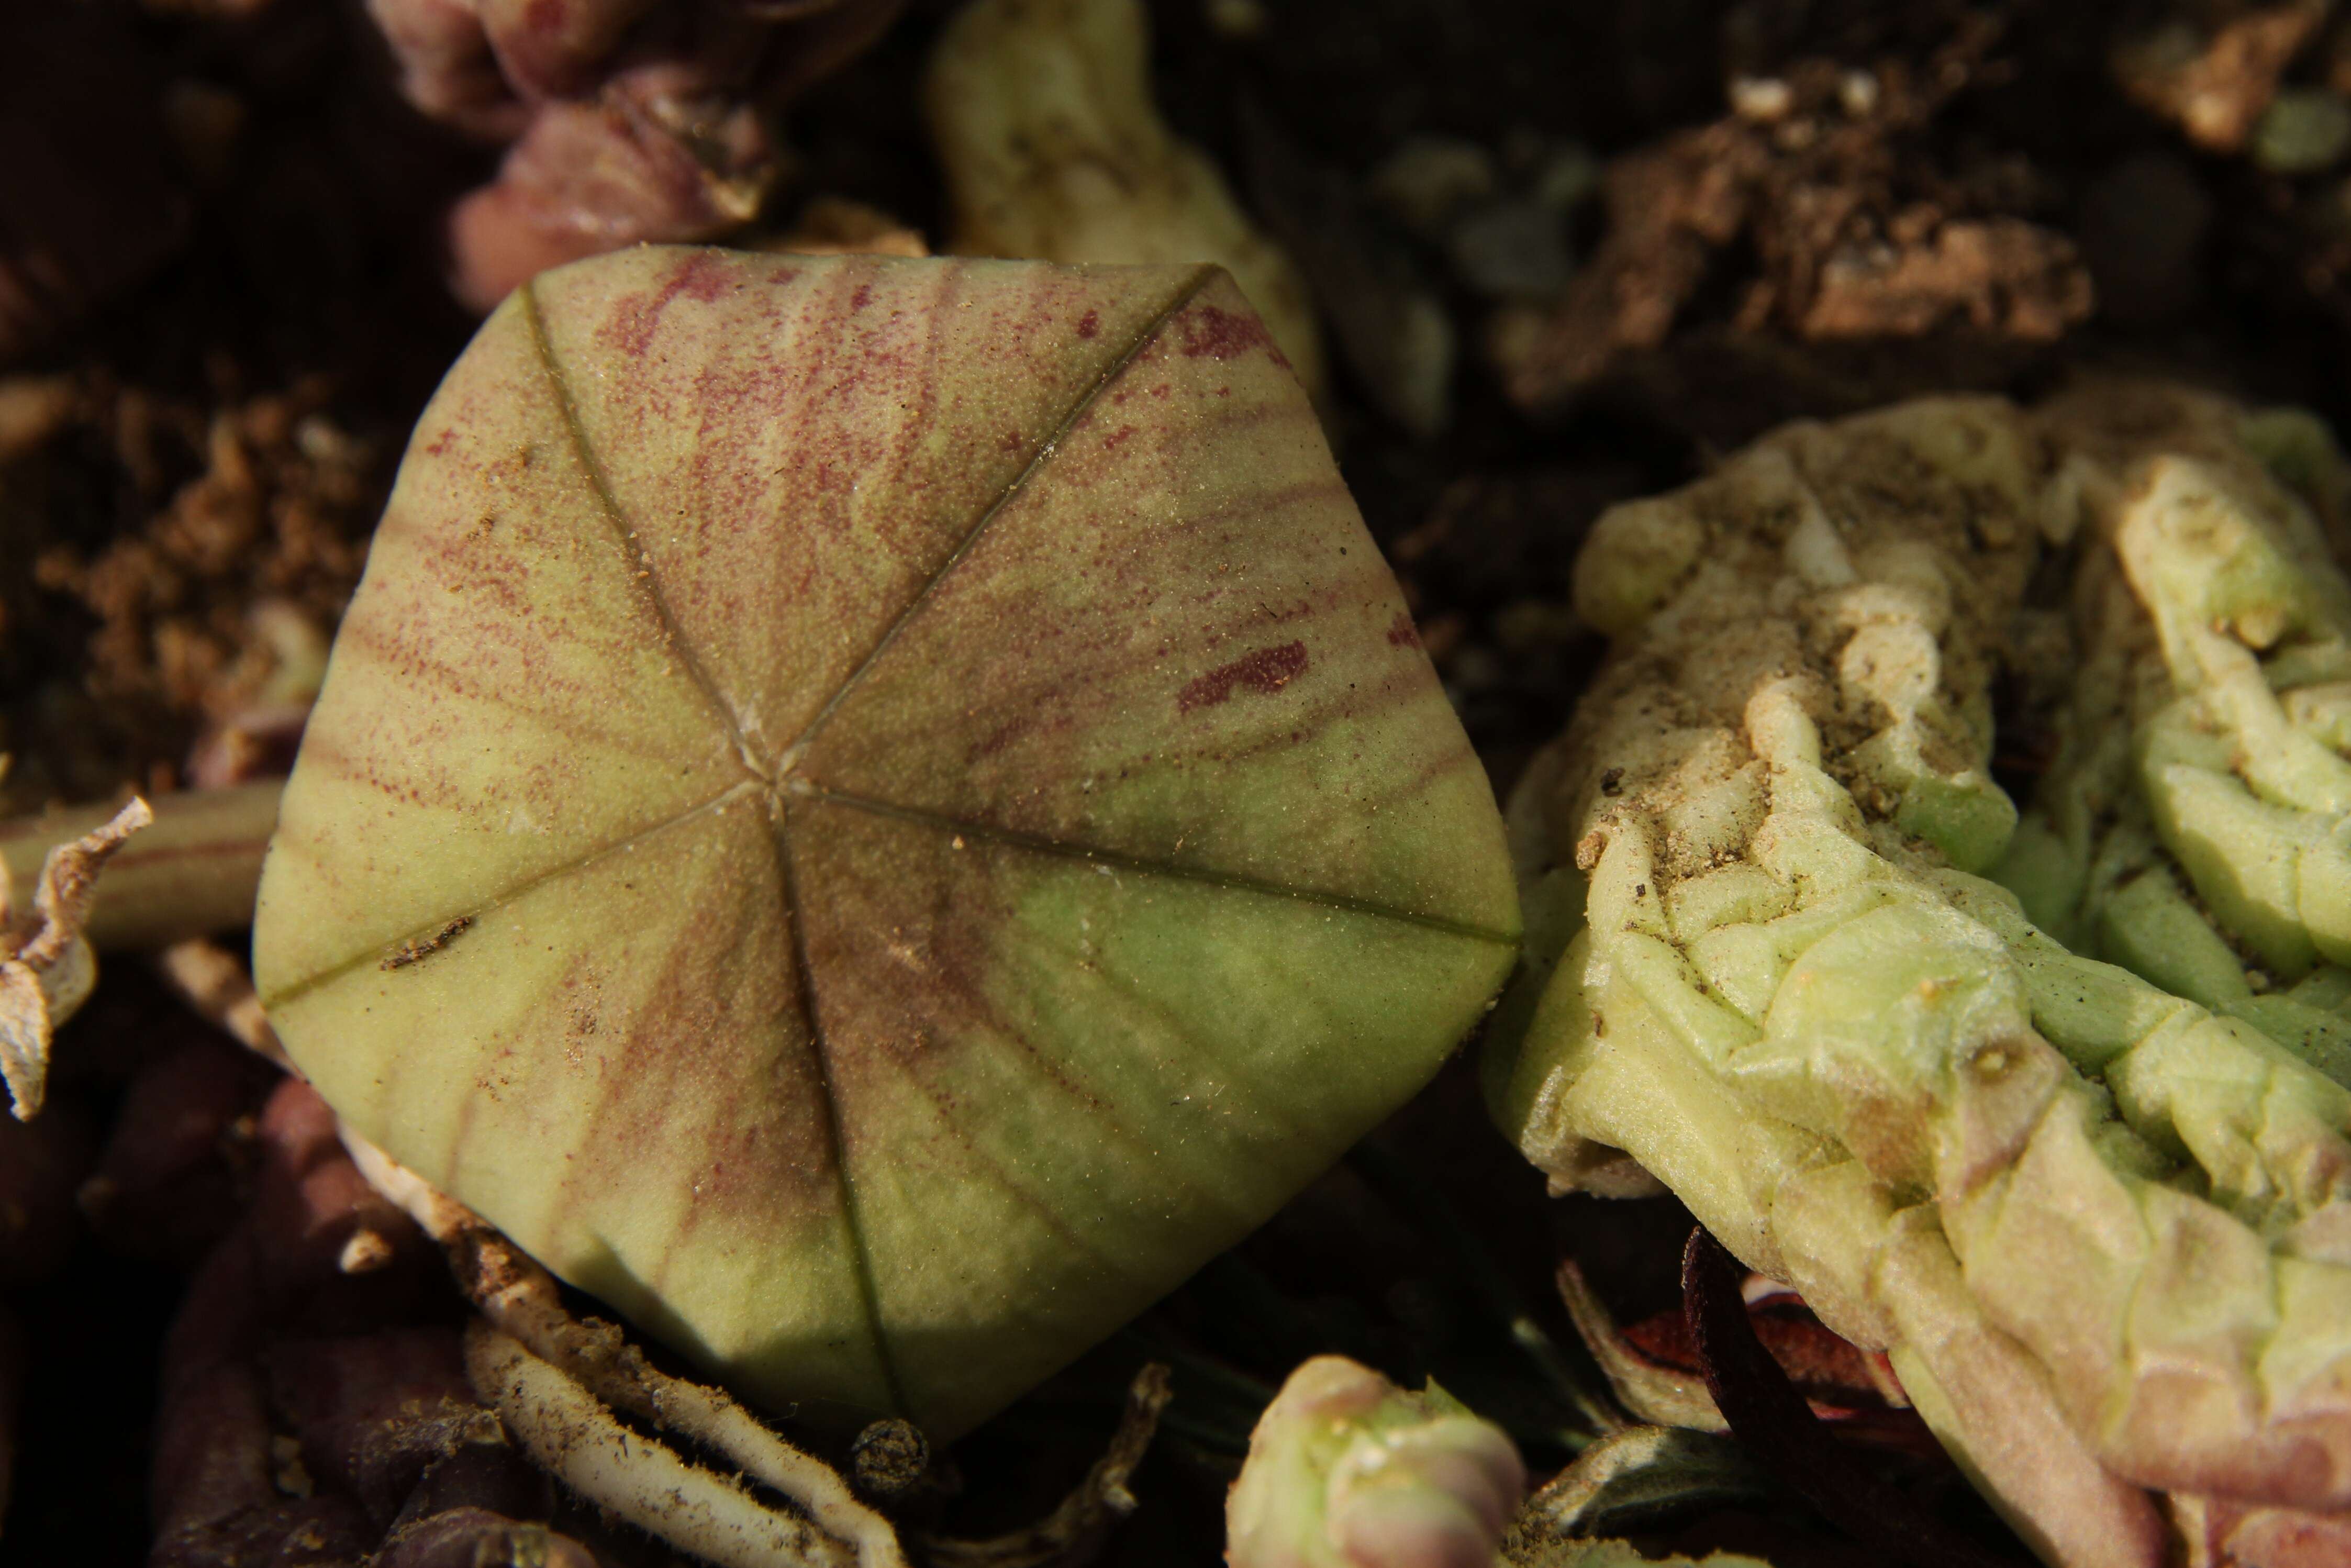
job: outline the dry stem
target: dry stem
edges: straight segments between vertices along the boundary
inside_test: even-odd
[[[1131,1385],[1121,1423],[1108,1448],[1079,1486],[1042,1521],[1008,1534],[977,1541],[927,1536],[921,1543],[922,1555],[935,1568],[1036,1568],[1070,1562],[1087,1551],[1137,1506],[1126,1483],[1148,1449],[1171,1394],[1168,1366],[1155,1362],[1143,1367]]]

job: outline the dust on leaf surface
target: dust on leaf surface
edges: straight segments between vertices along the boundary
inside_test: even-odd
[[[256,926],[257,977],[289,1050],[342,1115],[428,1179],[484,1212],[553,1268],[767,1403],[906,1414],[948,1437],[980,1421],[1241,1237],[1436,1070],[1512,963],[1519,918],[1490,790],[1407,623],[1297,384],[1229,281],[1217,269],[772,256],[646,247],[549,273],[493,316],[420,423],[288,792]],[[464,935],[421,963],[383,962],[462,919]]]

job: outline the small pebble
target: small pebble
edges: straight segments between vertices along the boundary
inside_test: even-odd
[[[1603,166],[1591,152],[1579,143],[1567,142],[1548,146],[1534,158],[1532,173],[1526,183],[1529,199],[1563,212],[1575,206],[1598,191]]]
[[[1253,38],[1265,31],[1270,18],[1262,0],[1206,0],[1205,10],[1208,26],[1218,34],[1230,38]]]
[[[1728,97],[1732,110],[1741,118],[1759,122],[1775,121],[1789,113],[1793,106],[1793,91],[1787,82],[1779,78],[1741,77],[1733,79],[1729,87]]]
[[[227,178],[248,116],[245,102],[229,89],[192,78],[183,78],[166,84],[158,107],[170,144],[183,164],[206,184],[217,184]]]
[[[2290,88],[2280,90],[2256,125],[2251,154],[2259,166],[2281,175],[2316,172],[2337,162],[2351,146],[2351,103],[2332,92],[2318,89]]]
[[[858,1491],[879,1501],[903,1498],[921,1483],[930,1466],[930,1450],[922,1431],[905,1420],[893,1417],[874,1422],[862,1430],[852,1445],[852,1474]]]
[[[1454,226],[1447,247],[1449,260],[1464,283],[1479,293],[1497,298],[1541,298],[1556,293],[1568,282],[1573,268],[1562,211],[1555,206],[1522,199],[1498,203],[1478,211]]]
[[[338,1260],[339,1271],[346,1275],[358,1275],[378,1271],[393,1261],[396,1255],[392,1244],[379,1233],[364,1228],[354,1232],[343,1247]]]
[[[2192,305],[2202,288],[2205,256],[2215,209],[2197,171],[2178,154],[2159,151],[2129,157],[2098,178],[2085,194],[2076,235],[2093,276],[2102,313],[2125,324],[2151,322],[2177,315]]]
[[[1455,217],[1465,208],[1490,199],[1499,189],[1495,161],[1486,148],[1471,141],[1443,137],[1415,137],[1403,141],[1372,175],[1369,190],[1384,209],[1408,231],[1426,240],[1439,240]]]

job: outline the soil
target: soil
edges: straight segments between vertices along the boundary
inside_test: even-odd
[[[1932,389],[2042,393],[2085,370],[2155,371],[2351,424],[2340,365],[2351,345],[2351,165],[2274,168],[2255,132],[2277,85],[2343,86],[2347,35],[2313,25],[2283,47],[2279,5],[2067,0],[1966,5],[1923,0],[1154,0],[1155,77],[1164,110],[1300,256],[1338,340],[1326,427],[1499,790],[1565,721],[1598,648],[1567,607],[1569,567],[1590,520],[1611,501],[1677,485],[1765,427]],[[357,0],[98,0],[0,14],[0,57],[57,62],[1,100],[0,325],[0,815],[214,775],[221,740],[306,697],[415,414],[475,324],[449,292],[440,218],[496,155],[409,109]],[[1465,1060],[1374,1141],[1468,1221],[1443,1224],[1351,1163],[1135,1327],[955,1448],[932,1501],[942,1527],[974,1535],[1032,1519],[1082,1474],[1112,1429],[1124,1382],[1145,1356],[1176,1356],[1176,1401],[1106,1562],[1217,1562],[1223,1493],[1259,1401],[1300,1355],[1337,1348],[1505,1414],[1539,1474],[1566,1459],[1559,1419],[1449,1244],[1464,1237],[1555,1342],[1575,1345],[1552,1273],[1574,1255],[1623,1322],[1670,1309],[1687,1217],[1668,1200],[1560,1200],[1487,1129]],[[6,1291],[31,1352],[1,1563],[142,1562],[160,1350],[191,1266],[237,1217],[266,1076],[217,1071],[184,1205],[77,1227],[60,1261]],[[854,202],[940,242],[946,208],[918,101],[921,68],[950,0],[914,0],[876,46],[794,100],[782,120],[789,165],[748,238]],[[60,1044],[62,1113],[112,1126],[141,1072],[208,1034],[135,962],[120,961]],[[1852,1544],[1792,1500],[1673,1520],[1653,1542],[1768,1551],[1782,1564],[1854,1561]],[[1997,1543],[2001,1530],[1946,1469],[1899,1452],[1885,1460],[1966,1533]],[[1432,307],[1456,350],[1432,381],[1392,328],[1413,301]],[[2131,53],[2170,23],[2214,48]]]

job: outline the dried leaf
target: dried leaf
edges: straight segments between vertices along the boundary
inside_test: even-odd
[[[35,896],[35,916],[26,931],[0,938],[14,948],[0,963],[0,1068],[19,1120],[30,1120],[43,1105],[53,1031],[78,1010],[96,981],[96,960],[83,935],[100,869],[133,833],[154,820],[145,800],[134,797],[105,824],[47,854]],[[5,886],[0,886],[0,927],[8,918]]]
[[[1841,1528],[1896,1560],[1930,1568],[2014,1568],[2014,1560],[1967,1541],[1870,1471],[1833,1437],[1754,1333],[1740,1289],[1743,1272],[1723,1246],[1700,1227],[1693,1229],[1683,1258],[1684,1302],[1715,1401],[1748,1453]]]
[[[1718,1434],[1729,1429],[1699,1375],[1677,1370],[1643,1355],[1625,1339],[1610,1313],[1573,1262],[1562,1263],[1557,1277],[1560,1292],[1581,1338],[1608,1379],[1618,1398],[1634,1416],[1656,1426]]]
[[[1717,1436],[1669,1427],[1645,1426],[1614,1432],[1586,1449],[1570,1467],[1539,1490],[1520,1511],[1503,1550],[1511,1563],[1550,1563],[1549,1552],[1574,1538],[1649,1528],[1674,1513],[1769,1499],[1775,1488],[1734,1443]]]
[[[1134,1380],[1122,1417],[1107,1451],[1046,1519],[1029,1528],[981,1541],[931,1537],[921,1542],[921,1556],[935,1568],[1042,1568],[1080,1563],[1091,1557],[1111,1528],[1134,1510],[1137,1501],[1126,1484],[1148,1450],[1172,1394],[1167,1365],[1153,1362],[1141,1370]]]

